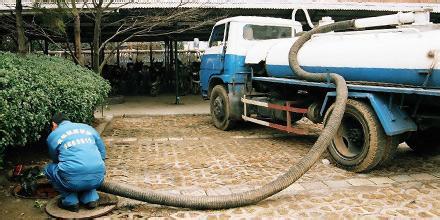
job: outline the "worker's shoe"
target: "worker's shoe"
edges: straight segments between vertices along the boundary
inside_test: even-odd
[[[66,205],[62,204],[62,200],[60,198],[58,201],[58,207],[72,212],[79,212],[79,204],[70,205]]]
[[[93,202],[86,203],[85,206],[87,209],[93,209],[97,207],[98,205],[98,201],[91,201]]]

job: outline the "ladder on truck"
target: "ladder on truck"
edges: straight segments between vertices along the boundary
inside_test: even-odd
[[[296,104],[294,101],[286,101],[285,106],[276,104],[260,101],[250,99],[253,95],[247,95],[249,96],[244,95],[241,100],[244,105],[243,113],[242,118],[243,120],[269,127],[286,132],[291,133],[297,134],[304,135],[308,134],[308,132],[300,128],[292,127],[291,117],[291,113],[295,113],[306,114],[308,110],[307,108],[298,108],[293,106]],[[248,114],[248,110],[247,105],[252,105],[259,106],[271,109],[285,111],[286,113],[286,125],[279,124],[257,118],[256,116],[252,116]]]

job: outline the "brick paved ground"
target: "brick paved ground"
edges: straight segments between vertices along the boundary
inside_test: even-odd
[[[225,132],[217,130],[211,125],[209,116],[191,116],[161,116],[137,118],[115,118],[103,134],[108,148],[107,170],[109,179],[116,180],[147,188],[185,195],[219,195],[242,191],[258,187],[274,179],[302,157],[308,150],[316,138],[320,127],[304,122],[299,125],[308,130],[310,134],[306,136],[288,135],[266,128],[251,124],[242,125],[233,131]],[[199,211],[159,206],[123,199],[118,210],[108,215],[112,217],[144,218],[155,217],[188,218],[206,218],[210,219],[234,217],[240,218],[245,217],[344,217],[367,216],[394,217],[440,217],[440,156],[419,156],[404,145],[400,145],[393,165],[364,174],[351,173],[335,167],[323,159],[293,185],[276,195],[253,206],[219,211]]]

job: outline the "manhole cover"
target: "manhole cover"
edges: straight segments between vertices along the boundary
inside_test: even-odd
[[[101,216],[106,214],[116,208],[117,200],[116,196],[109,195],[104,193],[98,192],[99,196],[100,196],[100,200],[105,201],[103,205],[100,201],[100,204],[97,208],[90,210],[80,206],[79,212],[73,212],[59,208],[57,202],[60,196],[55,197],[48,202],[45,209],[48,214],[53,217],[57,218],[68,219],[66,218],[73,219],[78,219],[93,218]]]

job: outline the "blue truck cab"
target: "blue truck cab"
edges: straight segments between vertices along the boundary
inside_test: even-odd
[[[203,98],[209,99],[210,93],[214,86],[221,84],[227,86],[230,84],[238,85],[239,84],[244,85],[250,78],[251,68],[245,64],[246,53],[255,40],[266,40],[292,37],[292,32],[301,32],[302,28],[299,22],[293,23],[291,20],[285,19],[261,17],[241,16],[224,19],[216,23],[212,31],[207,48],[201,60],[201,68],[200,70],[201,80],[200,84]],[[272,29],[269,34],[268,29]]]

